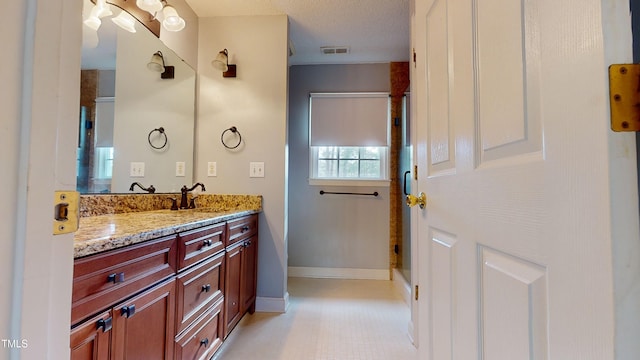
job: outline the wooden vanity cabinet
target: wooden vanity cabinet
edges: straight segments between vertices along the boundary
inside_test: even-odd
[[[71,324],[74,325],[89,316],[118,302],[175,274],[176,270],[176,236],[172,235],[83,258],[76,259],[74,263],[74,271],[72,301],[72,315]]]
[[[81,323],[71,330],[71,360],[144,359],[174,360],[173,338],[175,333],[175,280],[173,277],[101,313],[97,316]]]
[[[255,309],[257,270],[257,215],[250,215],[230,221],[206,226],[81,258],[75,260],[72,301],[71,360],[147,359],[162,360],[209,359],[222,344],[223,340],[247,311],[252,313]]]
[[[229,222],[227,226],[232,226],[243,223],[246,225],[236,226],[236,229],[241,229],[251,223],[249,230],[235,232],[235,236],[233,231],[228,231],[231,237],[235,237],[227,242],[229,245],[226,250],[225,307],[225,321],[224,336],[226,338],[247,311],[253,313],[255,309],[256,290],[257,278],[257,251],[258,247],[257,224],[257,215],[252,215],[247,217],[239,219],[235,223]]]
[[[179,246],[179,269],[177,277],[178,294],[176,322],[177,329],[175,339],[176,359],[204,359],[211,356],[222,344],[223,334],[223,321],[222,310],[224,301],[225,263],[224,241],[226,240],[226,223],[221,223],[178,234]]]
[[[85,360],[108,359],[110,356],[112,337],[112,323],[113,319],[111,310],[108,310],[85,322],[75,328],[71,331],[71,360]]]
[[[178,294],[177,319],[177,334],[185,329],[207,310],[214,302],[223,299],[224,281],[224,263],[225,257],[224,252],[220,252],[199,264],[179,274],[177,278]]]
[[[175,332],[175,279],[172,278],[118,305],[113,308],[113,352],[111,358],[116,360],[135,359],[174,360],[174,347],[173,340]]]
[[[222,312],[223,304],[223,299],[220,299],[187,329],[176,337],[176,359],[201,360],[208,360],[222,344],[223,338],[223,316]]]

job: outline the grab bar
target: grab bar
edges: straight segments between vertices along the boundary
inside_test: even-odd
[[[353,195],[372,196],[376,197],[380,194],[377,191],[372,193],[363,193],[343,192],[329,192],[322,190],[320,190],[319,194],[321,195],[328,194],[347,195]]]

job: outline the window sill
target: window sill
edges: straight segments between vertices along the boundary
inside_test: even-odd
[[[309,179],[309,185],[314,186],[345,186],[368,187],[390,187],[390,180],[376,180],[354,179],[353,180],[347,179]]]

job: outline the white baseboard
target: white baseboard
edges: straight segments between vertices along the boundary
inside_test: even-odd
[[[402,274],[398,270],[394,268],[393,271],[393,282],[399,292],[402,296],[406,304],[411,308],[411,287]]]
[[[320,278],[358,279],[375,280],[389,280],[390,275],[388,269],[367,269],[345,268],[331,268],[309,267],[288,267],[288,277],[295,277]]]
[[[289,304],[289,293],[287,292],[283,298],[260,297],[256,297],[256,312],[269,312],[284,313],[287,311]]]

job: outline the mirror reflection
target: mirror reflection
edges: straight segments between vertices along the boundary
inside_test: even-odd
[[[77,160],[77,188],[80,193],[129,193],[132,184],[138,182],[146,188],[153,185],[157,192],[177,192],[183,184],[192,184],[195,92],[195,71],[181,59],[159,39],[139,23],[135,24],[136,32],[132,33],[119,28],[106,16],[97,31],[83,24],[83,42],[79,130]],[[148,66],[158,52],[162,53],[162,60],[167,69],[173,66],[173,77],[166,76],[168,72],[159,71],[158,66]],[[93,5],[89,0],[84,0],[85,19]],[[120,13],[120,8],[109,5],[114,17]],[[136,187],[134,192],[145,192]]]

